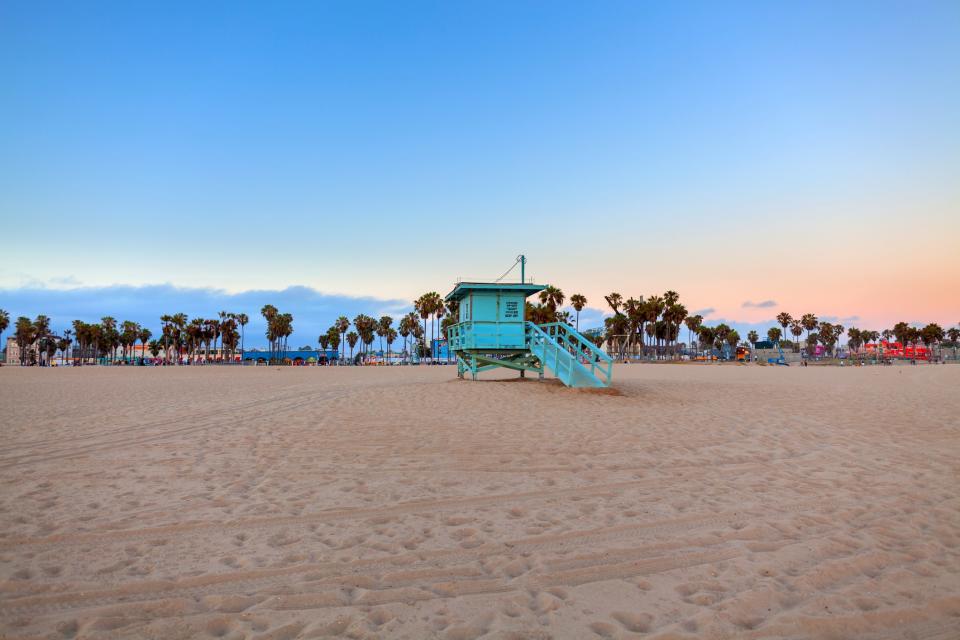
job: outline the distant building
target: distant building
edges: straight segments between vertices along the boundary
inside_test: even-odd
[[[7,338],[5,353],[6,352],[5,364],[21,364],[21,350],[15,338],[11,336]],[[35,345],[31,345],[28,349],[27,358],[28,363],[32,361],[36,361],[38,354],[38,349]]]

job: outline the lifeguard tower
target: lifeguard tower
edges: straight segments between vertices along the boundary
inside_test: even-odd
[[[520,371],[521,376],[527,371],[536,372],[542,379],[546,369],[550,369],[559,380],[569,387],[608,387],[612,377],[612,358],[566,323],[535,324],[525,320],[526,298],[547,287],[525,282],[525,258],[520,255],[521,274],[520,283],[490,282],[459,282],[445,299],[459,302],[459,322],[447,329],[448,347],[455,354],[460,379],[468,372],[474,381],[481,372],[501,367]]]

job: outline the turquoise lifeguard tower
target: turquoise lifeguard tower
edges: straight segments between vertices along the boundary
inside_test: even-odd
[[[525,258],[520,255],[521,274],[520,283],[488,282],[458,282],[445,299],[459,302],[459,322],[447,329],[449,350],[455,354],[460,378],[464,378],[468,371],[474,381],[479,373],[501,367],[520,371],[522,377],[526,371],[537,372],[541,380],[547,368],[564,384],[571,387],[608,387],[612,378],[612,359],[572,327],[564,323],[535,324],[525,320],[526,298],[547,287],[525,282]]]

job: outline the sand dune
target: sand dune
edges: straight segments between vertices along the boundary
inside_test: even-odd
[[[374,638],[960,638],[960,367],[802,368],[619,365],[614,393],[569,390],[549,380],[456,381],[454,368],[170,368],[0,369],[0,636],[67,638]]]

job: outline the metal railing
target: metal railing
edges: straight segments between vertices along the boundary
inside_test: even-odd
[[[564,323],[549,323],[542,325],[537,325],[531,322],[526,322],[528,335],[536,336],[538,332],[568,353],[571,370],[574,363],[606,386],[610,384],[612,377],[613,358],[601,350],[570,326]],[[559,355],[556,360],[559,366]]]

